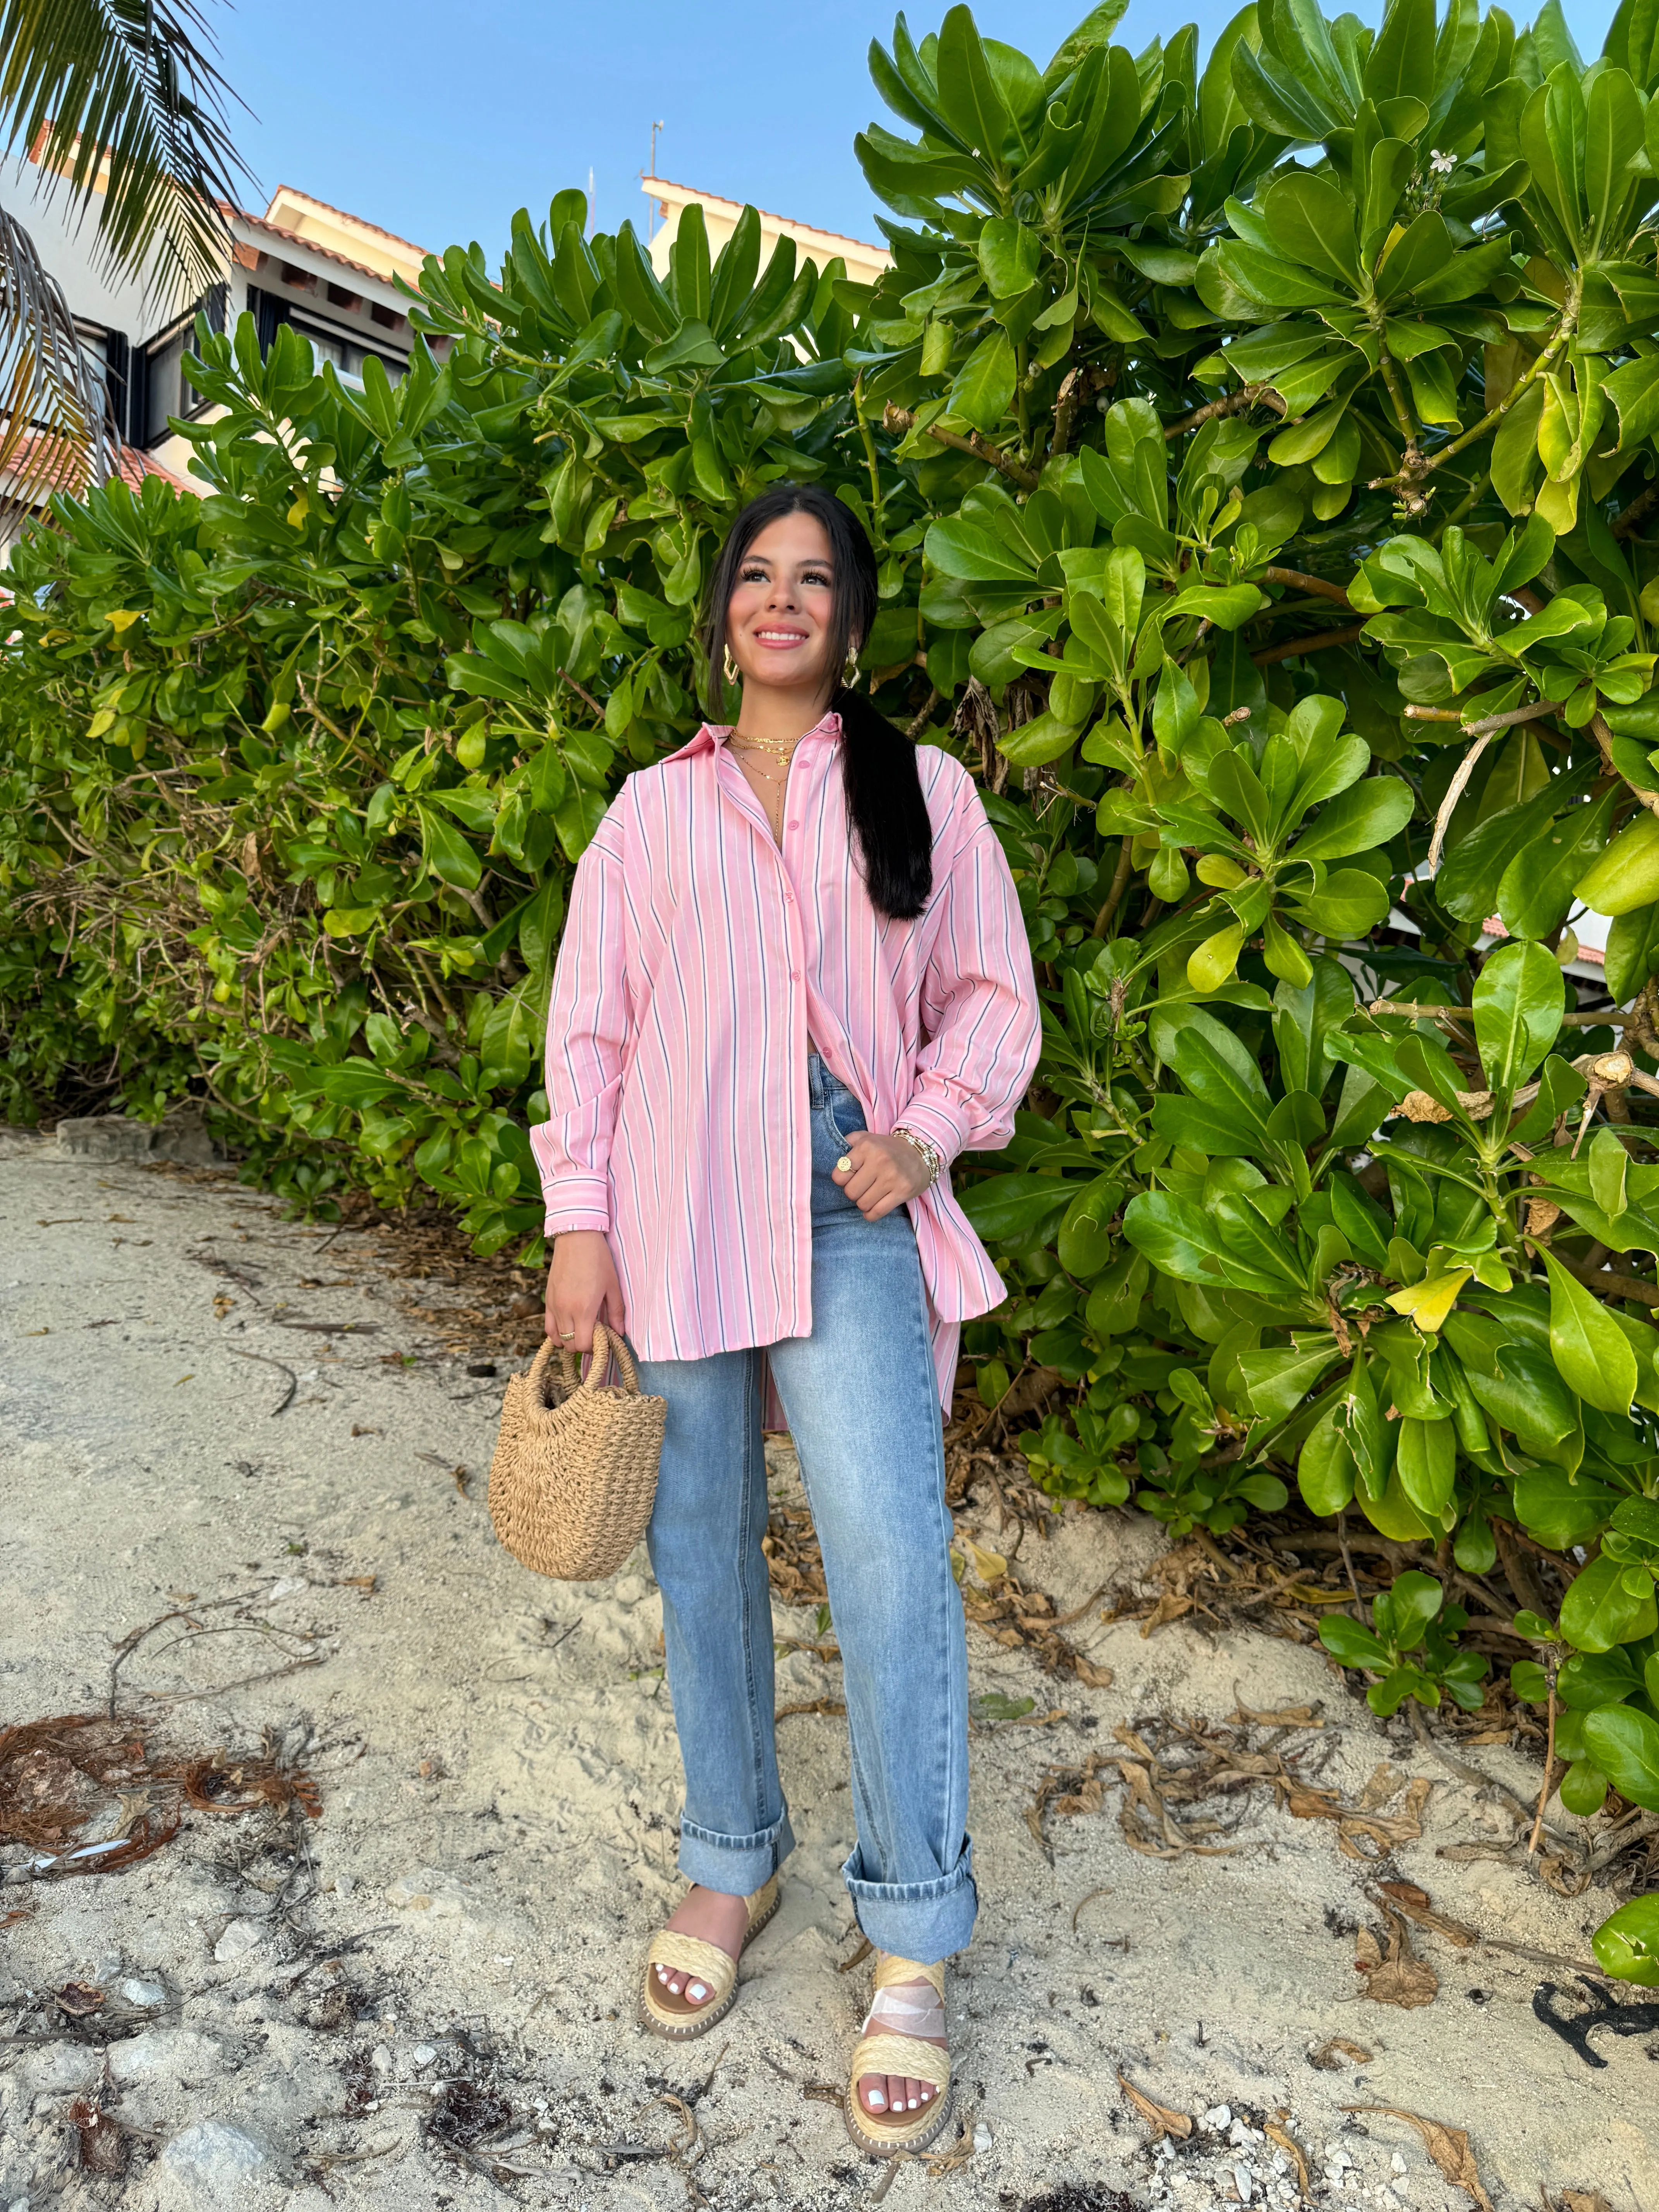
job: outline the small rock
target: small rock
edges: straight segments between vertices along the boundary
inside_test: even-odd
[[[301,1574],[283,1577],[264,1594],[267,1603],[291,1596],[305,1591],[310,1588],[308,1578]]]
[[[994,2140],[992,2131],[988,2124],[982,2119],[975,2124],[973,2139],[974,2148],[976,2152],[987,2152],[992,2148]]]
[[[386,2044],[379,2044],[372,2051],[370,2062],[373,2070],[378,2074],[384,2075],[391,2072],[393,2062],[391,2051]]]
[[[1231,2125],[1232,2116],[1231,2108],[1224,2105],[1219,2105],[1206,2111],[1202,2116],[1200,2124],[1206,2130],[1218,2132],[1226,2129]]]
[[[413,2064],[419,2069],[433,2063],[438,2055],[437,2047],[423,2043],[416,2047],[411,2055]]]
[[[189,1165],[209,1166],[222,1163],[224,1155],[208,1133],[200,1106],[184,1105],[167,1115],[160,1123],[148,1123],[116,1114],[60,1120],[56,1129],[56,1147],[61,1155],[95,1163],[110,1164],[168,1160]]]
[[[192,2186],[205,2204],[218,2206],[227,2191],[244,2188],[268,2163],[266,2150],[244,2131],[217,2121],[196,2123],[171,2138],[161,2150],[159,2163],[178,2179]]]
[[[158,1981],[136,1978],[123,1981],[120,1986],[121,1996],[131,2004],[143,2008],[159,2008],[166,2003],[167,1993],[164,1985]]]
[[[1391,2162],[1392,2172],[1396,2175],[1405,2174],[1407,2170],[1407,2160],[1400,2152],[1396,2151],[1392,2154]]]
[[[428,1868],[397,1878],[386,1891],[387,1902],[396,1909],[431,1913],[434,1917],[462,1917],[475,1894],[471,1887],[452,1874],[441,1869]]]
[[[1253,2170],[1249,2165],[1241,2161],[1233,2168],[1233,2178],[1240,2203],[1248,2205],[1252,2202],[1255,2179]]]
[[[258,1923],[245,1917],[232,1919],[214,1946],[213,1957],[217,1963],[230,1963],[245,1957],[260,1947],[264,1939],[264,1929]]]
[[[222,2047],[216,2038],[189,2030],[150,2028],[108,2046],[106,2062],[112,2076],[118,2082],[169,2075],[200,2081],[216,2069],[222,2058]]]

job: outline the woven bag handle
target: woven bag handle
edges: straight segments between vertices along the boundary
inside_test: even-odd
[[[593,1349],[588,1373],[583,1381],[583,1387],[592,1389],[599,1388],[599,1377],[607,1370],[610,1361],[614,1358],[621,1373],[626,1392],[635,1396],[641,1395],[636,1369],[630,1352],[621,1334],[610,1332],[596,1320],[593,1328]]]
[[[586,1376],[580,1375],[580,1356],[571,1347],[556,1344],[552,1338],[545,1339],[535,1356],[526,1381],[532,1402],[545,1406],[545,1377],[550,1364],[556,1354],[560,1362],[562,1385],[566,1391],[597,1389],[612,1358],[616,1360],[628,1395],[641,1395],[636,1370],[630,1351],[620,1334],[614,1334],[596,1321],[594,1325],[592,1353]]]

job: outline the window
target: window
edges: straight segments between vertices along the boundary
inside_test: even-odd
[[[362,309],[362,301],[359,295],[330,281],[325,287],[326,297],[331,305],[354,311]]]
[[[284,264],[279,268],[282,280],[293,288],[308,292],[315,292],[317,286],[317,278],[314,272],[293,264]]]
[[[379,326],[390,330],[395,330],[402,327],[404,321],[403,315],[392,308],[379,302],[370,302],[370,317]]]

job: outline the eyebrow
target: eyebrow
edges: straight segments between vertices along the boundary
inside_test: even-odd
[[[808,556],[796,564],[802,568],[812,567],[832,569],[835,564],[831,556]],[[741,565],[755,563],[774,567],[779,565],[775,557],[751,553],[744,555]]]

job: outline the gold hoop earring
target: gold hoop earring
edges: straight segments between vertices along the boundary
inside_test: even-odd
[[[725,649],[722,666],[723,680],[727,686],[734,685],[738,682],[739,672],[728,643]]]
[[[848,652],[842,672],[842,682],[843,688],[850,688],[855,680],[858,672],[858,659],[856,649]]]

